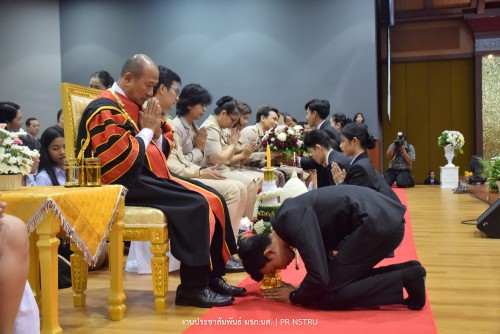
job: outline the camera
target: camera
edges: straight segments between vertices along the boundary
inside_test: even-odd
[[[405,142],[404,137],[402,132],[398,132],[397,134],[397,138],[394,143],[397,148],[404,146]]]

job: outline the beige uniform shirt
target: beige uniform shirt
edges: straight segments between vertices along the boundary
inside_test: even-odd
[[[260,143],[265,133],[260,124],[261,123],[257,123],[257,124],[245,127],[240,133],[240,141],[244,144],[252,143],[253,142],[257,142],[259,148],[260,150]]]
[[[176,141],[178,140],[185,158],[187,160],[194,163],[201,166],[204,156],[203,152],[199,149],[194,147],[194,139],[200,129],[193,122],[193,127],[188,123],[185,118],[181,116],[178,116],[172,120],[172,125],[177,135]]]
[[[214,165],[210,160],[210,155],[221,152],[229,146],[227,139],[227,132],[222,129],[215,118],[214,115],[210,115],[201,126],[207,129],[207,138],[205,148],[205,162],[208,167]],[[223,162],[219,165],[218,169],[222,171],[226,171],[230,170],[229,166],[230,162],[228,160]]]

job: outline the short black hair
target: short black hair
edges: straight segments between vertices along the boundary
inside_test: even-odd
[[[259,123],[261,119],[261,116],[264,116],[265,118],[269,117],[269,113],[273,111],[278,115],[279,113],[278,109],[275,107],[267,105],[262,105],[258,107],[256,114],[256,123]]]
[[[62,113],[62,109],[60,109],[57,113],[56,125],[58,123],[60,118],[61,118]]]
[[[330,113],[330,104],[328,100],[324,99],[313,99],[308,102],[307,102],[305,106],[305,110],[310,109],[311,113],[312,112],[316,111],[319,117],[323,120],[327,118]]]
[[[236,101],[233,97],[229,96],[222,96],[216,103],[217,107],[213,110],[215,115],[219,115],[223,110],[226,110],[227,114],[230,115],[238,114],[239,116],[239,110],[236,105]]]
[[[153,90],[153,94],[154,96],[157,92],[162,83],[165,87],[170,88],[171,87],[173,82],[175,81],[179,82],[180,85],[181,83],[181,79],[179,75],[170,69],[164,66],[160,65],[158,67],[159,73],[159,77],[157,85],[156,85]]]
[[[339,123],[341,127],[342,128],[348,124],[349,124],[353,121],[351,119],[347,118],[345,114],[341,113],[334,113],[331,118],[335,123]]]
[[[20,109],[20,106],[15,103],[7,101],[3,101],[5,102],[0,102],[0,123],[5,123],[9,122],[10,123],[16,118],[18,110]]]
[[[109,88],[111,88],[114,82],[114,80],[110,74],[110,73],[104,70],[101,70],[94,73],[90,76],[91,79],[94,78],[94,77],[99,79],[99,80],[106,89]]]
[[[242,261],[245,271],[256,281],[261,281],[264,276],[260,271],[270,260],[264,256],[264,252],[271,243],[270,233],[263,233],[261,234],[257,234],[247,238],[242,239],[239,246],[238,253],[239,256]]]
[[[320,145],[326,149],[331,149],[332,147],[332,141],[330,137],[325,131],[317,129],[313,129],[305,134],[304,139],[304,145],[308,148],[312,148],[316,145]]]
[[[30,125],[31,121],[37,121],[37,118],[31,117],[27,119],[25,123],[25,124],[28,128],[31,124]]]
[[[207,105],[211,104],[212,98],[210,94],[207,89],[198,84],[189,84],[184,87],[180,93],[178,101],[176,105],[176,114],[179,116],[183,116],[189,113],[189,107],[194,106],[201,103]]]

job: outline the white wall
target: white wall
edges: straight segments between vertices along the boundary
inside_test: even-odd
[[[56,123],[56,115],[61,106],[60,90],[59,86],[61,81],[61,63],[59,5],[59,0],[21,0],[17,1],[0,1],[0,101],[8,100],[19,104],[24,114],[24,121],[29,117],[35,117],[39,119],[43,129]]]

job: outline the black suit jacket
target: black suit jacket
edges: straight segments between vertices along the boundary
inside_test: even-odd
[[[323,122],[319,128],[319,130],[323,130],[324,131],[329,135],[332,140],[336,141],[340,148],[340,135],[338,131],[334,128],[333,128],[328,120],[327,120]]]
[[[435,182],[432,182],[430,178],[426,179],[424,181],[425,186],[426,185],[440,185],[440,182],[438,180],[434,179],[432,180]]]
[[[317,172],[317,187],[319,188],[332,185],[335,185],[331,172],[331,165],[334,161],[338,164],[341,169],[345,169],[347,170],[352,159],[346,156],[342,153],[335,150],[331,150],[329,154],[328,159],[328,165],[325,167],[319,164],[312,158],[301,158],[300,163],[301,168],[305,170],[315,169]]]
[[[344,184],[363,186],[368,187],[387,196],[396,201],[400,202],[399,198],[383,179],[383,176],[374,169],[366,152],[364,152],[356,157],[347,171],[346,176],[344,180]]]
[[[297,248],[307,271],[306,275],[295,294],[294,301],[305,306],[311,305],[323,295],[330,281],[330,277],[327,262],[332,250],[339,248],[337,256],[338,261],[345,264],[353,263],[375,254],[385,241],[393,235],[403,222],[405,210],[404,206],[369,188],[348,185],[344,185],[341,192],[338,187],[324,187],[284,201],[277,213],[271,219],[271,223],[274,230],[280,238],[290,245]],[[346,237],[351,241],[339,247],[339,243]]]

